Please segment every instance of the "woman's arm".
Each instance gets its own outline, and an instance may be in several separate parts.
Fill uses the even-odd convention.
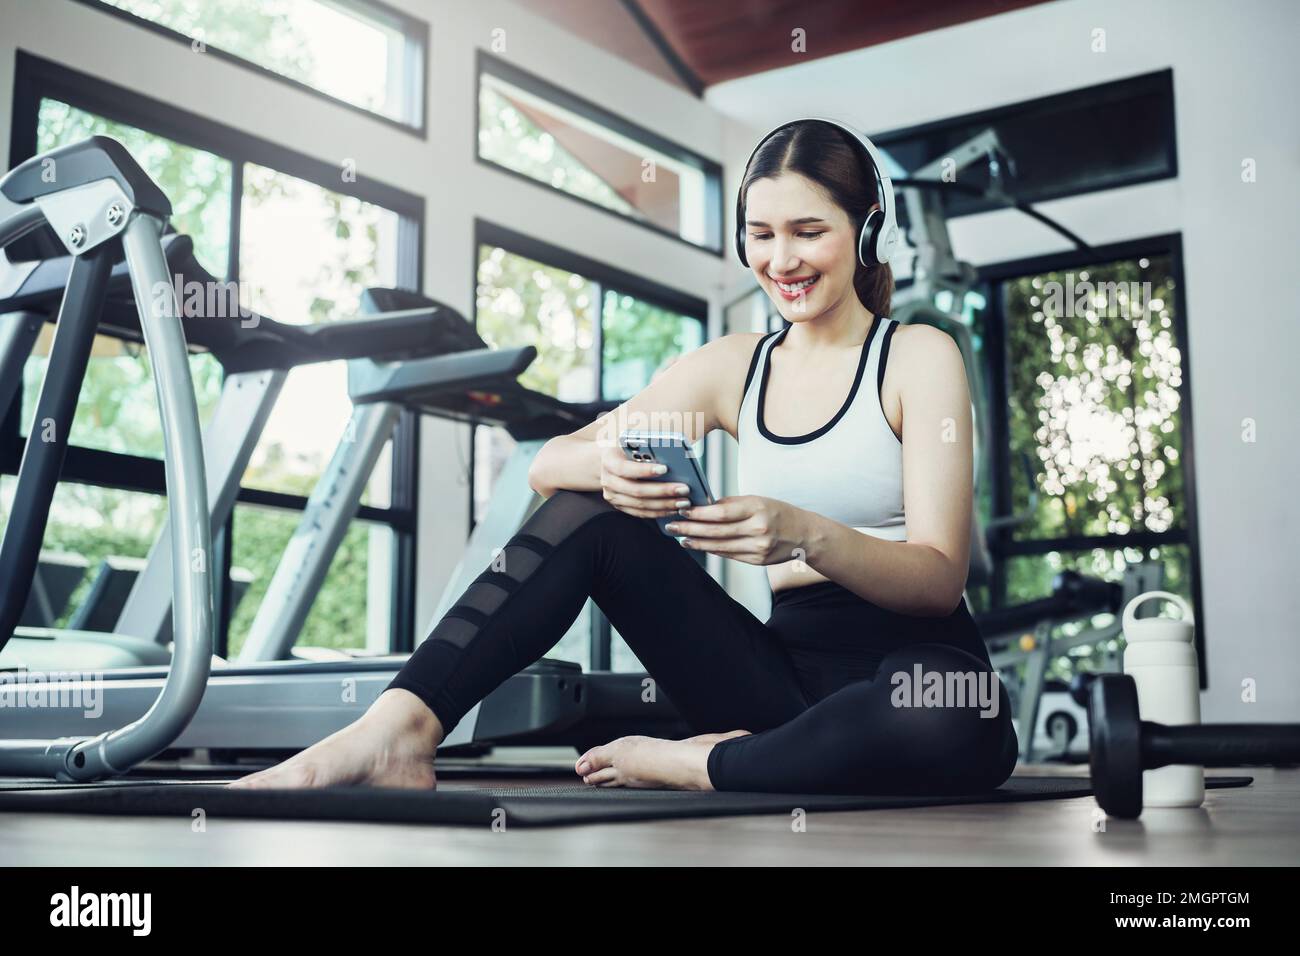
[[[720,425],[718,408],[723,387],[733,379],[734,354],[745,335],[731,335],[716,339],[685,355],[657,374],[643,390],[608,414],[572,433],[548,440],[534,460],[529,471],[529,486],[546,498],[558,490],[601,491],[601,452],[617,442],[618,434],[627,429],[682,431],[693,444]]]
[[[906,614],[946,617],[960,603],[968,574],[973,483],[972,427],[969,389],[960,350],[950,336],[929,326],[913,326],[894,338],[890,370],[897,373],[903,413],[903,480],[908,539],[905,543],[878,540],[823,516],[802,510],[797,520],[806,543],[806,563],[825,576],[878,605]]]

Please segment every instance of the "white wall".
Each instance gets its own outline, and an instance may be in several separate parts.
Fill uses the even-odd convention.
[[[477,129],[474,88],[475,49],[491,49],[495,30],[503,29],[506,46],[498,55],[718,161],[724,124],[713,110],[687,93],[582,41],[504,0],[464,3],[453,0],[388,0],[430,23],[431,45],[427,95],[429,132],[426,140],[161,37],[122,20],[70,0],[0,0],[0,142],[9,142],[15,50],[22,49],[329,162],[355,158],[357,173],[426,197],[424,291],[469,315],[473,305],[472,229],[477,216],[711,301],[721,266],[718,258],[473,161],[473,144]],[[468,522],[466,477],[455,472],[468,455],[468,428],[428,419],[422,433],[417,639],[423,636],[440,592],[461,551]]]
[[[1294,484],[1300,464],[1297,375],[1300,340],[1294,286],[1300,240],[1300,112],[1295,109],[1300,70],[1294,51],[1300,8],[1293,0],[1143,0],[1061,0],[983,20],[720,85],[707,92],[706,101],[736,120],[762,130],[793,117],[821,113],[855,121],[869,133],[890,130],[1167,68],[1173,69],[1179,177],[1168,181],[1043,204],[1042,208],[1094,244],[1178,231],[1183,237],[1190,388],[1193,412],[1204,620],[1209,686],[1203,697],[1203,719],[1231,721],[1300,720],[1300,509]],[[1059,250],[1065,245],[1042,227],[1015,212],[994,212],[957,221],[951,228],[957,255],[977,264]],[[1241,703],[1242,681],[1257,681],[1258,703]],[[1240,181],[1244,158],[1257,161],[1258,182]],[[1242,442],[1242,422],[1257,421],[1257,442]],[[1093,30],[1106,30],[1106,53],[1092,52]],[[728,183],[736,183],[747,154],[728,169]]]

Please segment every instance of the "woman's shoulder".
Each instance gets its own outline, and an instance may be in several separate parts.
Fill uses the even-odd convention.
[[[719,423],[734,438],[737,433],[737,421],[745,382],[758,345],[767,333],[751,332],[738,332],[721,336],[706,343],[694,352],[702,370],[707,371],[715,397],[716,410]]]
[[[744,375],[759,343],[767,333],[753,332],[728,333],[703,344],[695,353],[702,358],[707,356],[711,370],[723,374],[734,373],[738,367],[740,374]]]
[[[914,399],[925,404],[933,399],[937,382],[951,382],[956,387],[967,389],[965,363],[959,346],[951,335],[938,327],[919,324],[896,324],[891,340],[885,372],[881,385],[881,405],[897,435],[903,418],[903,407]]]
[[[923,364],[932,368],[936,362],[941,362],[955,358],[960,361],[961,357],[960,350],[955,340],[946,332],[934,326],[919,323],[913,324],[896,323],[890,340],[889,362],[901,364]]]

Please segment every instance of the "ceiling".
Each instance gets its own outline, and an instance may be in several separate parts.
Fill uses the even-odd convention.
[[[697,95],[714,84],[871,46],[1031,6],[1047,0],[516,0],[519,4],[609,52]]]

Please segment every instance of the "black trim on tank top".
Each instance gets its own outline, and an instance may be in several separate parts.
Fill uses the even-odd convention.
[[[774,335],[778,334],[779,330],[763,334],[756,345],[749,366],[742,391],[742,403],[753,378],[764,343]]]
[[[893,335],[899,323],[891,320],[890,325],[883,338],[880,357],[878,363],[878,398],[881,410],[886,426],[901,445],[902,439],[893,429],[883,407],[883,383],[890,344]]]
[[[781,444],[799,444],[808,442],[826,433],[846,414],[858,392],[873,339],[884,319],[876,317],[873,321],[870,331],[862,346],[855,378],[847,397],[838,411],[829,421],[819,428],[802,436],[779,436],[769,431],[765,424],[763,412],[772,351],[780,345],[792,325],[782,330],[767,351],[760,383],[756,412],[756,421],[759,432],[770,441]]]

